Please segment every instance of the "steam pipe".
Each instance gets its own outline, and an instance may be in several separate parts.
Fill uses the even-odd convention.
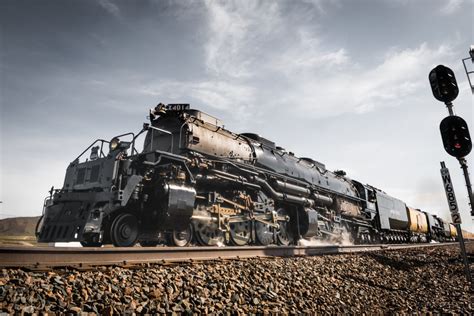
[[[329,206],[330,205],[333,203],[333,199],[330,197],[316,193],[313,193],[312,196],[315,199],[321,203],[321,204]]]
[[[264,191],[269,194],[276,200],[286,201],[302,205],[309,206],[311,206],[310,207],[314,205],[314,201],[310,199],[308,199],[304,197],[300,197],[292,195],[280,193],[276,191],[269,185],[267,181],[258,177],[255,177],[254,180],[260,185],[261,185]]]
[[[299,194],[305,196],[303,197],[307,197],[311,196],[317,201],[324,205],[330,205],[333,203],[333,199],[330,197],[316,193],[311,194],[311,190],[306,188],[288,183],[278,180],[276,180],[275,183],[278,188],[283,191],[292,194]]]
[[[307,197],[311,194],[310,190],[306,188],[278,180],[276,180],[275,183],[277,188],[285,192],[292,194],[301,195],[305,197]]]

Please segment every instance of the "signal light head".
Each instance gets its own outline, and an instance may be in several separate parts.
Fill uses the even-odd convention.
[[[430,71],[429,75],[429,79],[431,87],[434,97],[438,100],[442,102],[448,103],[453,101],[458,95],[459,91],[454,73],[451,69],[442,65],[439,65]]]
[[[447,153],[452,156],[459,158],[465,157],[469,154],[472,149],[472,144],[467,124],[465,120],[460,117],[456,116],[448,116],[441,121],[440,126],[440,130],[443,142],[444,147]]]

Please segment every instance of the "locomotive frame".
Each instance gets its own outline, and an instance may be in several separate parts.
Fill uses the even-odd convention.
[[[37,225],[38,242],[80,241],[83,246],[100,246],[104,244],[127,247],[139,243],[143,246],[153,246],[163,243],[176,246],[230,244],[240,246],[250,244],[269,245],[274,244],[285,245],[296,243],[300,238],[341,240],[346,234],[355,243],[388,242],[420,242],[434,240],[450,240],[456,237],[454,226],[431,214],[407,207],[405,203],[372,186],[348,178],[343,171],[330,172],[325,165],[310,158],[299,158],[269,140],[252,133],[237,134],[224,129],[220,120],[202,112],[192,109],[186,104],[160,104],[150,111],[150,123],[146,123],[138,134],[128,133],[116,136],[110,142],[99,138],[87,148],[67,167],[63,188],[51,191],[44,204],[43,215]],[[136,150],[136,140],[146,132],[143,151]],[[90,158],[83,162],[79,161],[90,149]],[[131,137],[131,141],[122,141],[123,137]],[[108,145],[109,150],[106,155],[103,148]]]

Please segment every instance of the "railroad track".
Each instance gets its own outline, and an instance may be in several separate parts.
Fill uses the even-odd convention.
[[[69,267],[83,269],[87,269],[99,266],[108,266],[112,265],[129,266],[140,265],[150,263],[164,263],[232,259],[262,257],[278,257],[309,256],[389,250],[423,247],[433,247],[449,245],[454,243],[441,243],[437,244],[404,244],[350,245],[346,246],[336,245],[304,246],[280,246],[216,247],[158,247],[150,248],[144,247],[122,248],[92,248],[40,247],[0,247],[0,268],[23,268],[37,270],[45,270],[57,267]]]

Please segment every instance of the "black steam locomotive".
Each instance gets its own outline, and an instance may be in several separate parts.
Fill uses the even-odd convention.
[[[62,190],[50,190],[50,195],[45,201],[43,215],[37,226],[37,238],[39,242],[59,242],[80,241],[83,246],[98,246],[105,244],[127,247],[139,243],[143,246],[154,246],[160,243],[183,246],[196,243],[200,245],[232,244],[240,246],[250,244],[268,245],[272,244],[289,245],[302,238],[339,239],[346,235],[356,243],[449,240],[456,236],[454,227],[431,214],[407,207],[405,203],[373,187],[348,178],[343,171],[331,172],[321,163],[310,158],[299,158],[269,140],[252,133],[237,134],[224,129],[221,121],[200,111],[190,109],[188,104],[159,104],[150,113],[150,120],[137,135],[131,133],[120,135],[109,141],[98,139],[68,166]],[[144,150],[137,151],[136,139],[145,132]],[[90,157],[81,163],[81,158],[90,150]]]

